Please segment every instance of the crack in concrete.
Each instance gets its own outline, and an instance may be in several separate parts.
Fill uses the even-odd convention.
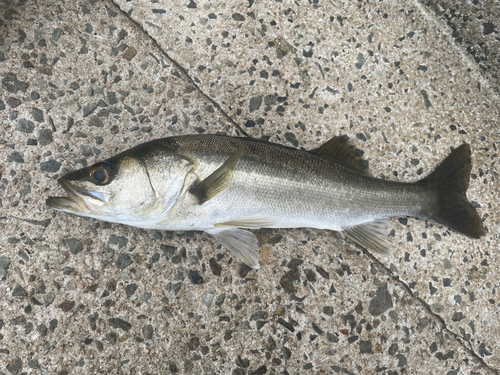
[[[429,304],[426,303],[422,298],[415,296],[408,284],[401,280],[399,276],[393,274],[391,270],[370,253],[363,248],[364,253],[376,264],[377,264],[386,275],[390,276],[393,281],[407,292],[411,296],[413,300],[426,310],[426,312],[430,315],[437,321],[441,328],[441,330],[447,333],[459,342],[463,349],[493,375],[499,375],[499,370],[491,367],[484,361],[484,359],[473,350],[471,341],[465,339],[465,338],[449,329],[444,319],[440,316],[433,312]],[[468,343],[470,347],[467,347],[464,342]]]
[[[148,33],[146,29],[138,22],[128,15],[125,11],[121,9],[119,5],[112,0],[110,2],[114,6],[116,10],[122,14],[137,28],[148,38],[149,38],[162,54],[180,73],[199,93],[215,107],[218,112],[238,130],[242,134],[247,137],[249,137],[245,130],[230,117],[222,108],[218,103],[209,96],[203,92],[186,70],[181,64],[176,61],[167,53],[153,36]]]

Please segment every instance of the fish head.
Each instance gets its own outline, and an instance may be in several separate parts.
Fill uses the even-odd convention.
[[[88,167],[71,172],[58,179],[58,183],[67,193],[67,197],[49,197],[46,202],[47,206],[61,211],[112,222],[147,228],[151,227],[169,213],[186,189],[186,184],[189,180],[192,163],[188,160],[171,151],[167,152],[150,147],[142,147],[133,149]]]

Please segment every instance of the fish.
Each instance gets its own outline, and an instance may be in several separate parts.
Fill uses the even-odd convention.
[[[58,182],[68,196],[62,197],[49,197],[46,202],[47,207],[81,216],[148,229],[175,231],[203,231],[215,238],[240,259],[251,267],[259,269],[259,245],[257,237],[250,231],[262,228],[315,228],[340,232],[372,253],[386,255],[391,254],[387,233],[391,217],[409,216],[432,221],[472,238],[480,238],[484,233],[481,218],[467,198],[470,171],[472,167],[470,146],[465,142],[453,150],[434,171],[421,180],[409,183],[376,178],[371,175],[366,160],[346,136],[336,136],[316,149],[301,150],[257,139],[206,134],[174,136],[155,140],[142,144],[88,167],[71,172],[59,178]]]

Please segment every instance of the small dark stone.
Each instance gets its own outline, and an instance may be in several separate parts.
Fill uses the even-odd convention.
[[[308,281],[311,282],[316,282],[316,275],[313,270],[307,269],[305,269],[304,272]]]
[[[14,97],[8,97],[6,101],[8,105],[12,108],[16,108],[17,107],[21,104],[21,100],[18,99]]]
[[[296,137],[293,133],[289,132],[285,133],[285,139],[289,142],[295,147],[298,147],[299,143]]]
[[[0,256],[0,279],[3,279],[7,274],[7,272],[11,262],[11,260],[5,256],[1,255]]]
[[[356,135],[357,139],[358,139],[364,142],[366,141],[366,137],[365,135],[361,133],[357,133]]]
[[[20,81],[17,79],[17,75],[12,73],[8,73],[2,80],[2,87],[7,91],[11,93],[15,94],[19,91],[25,93],[29,85],[28,83]]]
[[[44,118],[43,111],[35,107],[33,107],[32,110],[32,115],[36,122],[37,121],[38,123],[42,123],[44,122]]]
[[[79,240],[75,238],[68,238],[66,241],[66,243],[68,247],[70,252],[74,255],[78,254],[79,253],[83,250],[83,243]]]
[[[198,272],[194,270],[190,270],[188,274],[188,277],[191,282],[196,285],[201,284],[203,283],[203,279],[199,274]]]
[[[303,56],[307,58],[309,58],[313,56],[313,48],[310,48],[307,52],[304,48],[303,52]]]
[[[124,269],[131,265],[133,262],[128,253],[120,253],[118,256],[118,258],[115,264],[117,268],[122,269]]]
[[[255,127],[256,123],[254,121],[250,120],[249,120],[244,124],[246,128],[247,127]]]
[[[16,128],[14,129],[25,133],[32,133],[35,128],[35,124],[31,121],[23,118],[21,119],[20,119]]]
[[[105,339],[107,341],[112,345],[115,345],[118,339],[118,335],[116,333],[112,332],[106,334]]]
[[[107,98],[109,105],[113,105],[118,103],[118,101],[114,92],[107,92]]]
[[[38,139],[38,143],[42,146],[45,146],[51,143],[52,143],[53,139],[52,132],[50,129],[41,129],[39,133]]]
[[[24,163],[24,161],[23,156],[17,151],[10,154],[10,158],[13,159],[11,160],[17,163]]]
[[[48,292],[46,296],[44,302],[45,307],[49,307],[47,306],[51,305],[55,298],[55,293],[53,292]]]
[[[122,236],[117,236],[113,234],[110,237],[108,240],[108,245],[115,245],[120,249],[124,248],[128,243],[128,239],[126,237]]]
[[[483,23],[483,33],[484,35],[488,35],[493,33],[495,32],[496,34],[496,27],[493,23],[489,22],[485,22],[487,23]]]
[[[283,319],[282,318],[278,318],[276,322],[280,324],[289,330],[290,332],[294,332],[295,330],[295,329],[292,324],[291,324],[287,322]]]
[[[372,315],[377,316],[382,314],[388,309],[393,307],[392,299],[390,294],[388,290],[387,283],[383,283],[378,289],[376,294],[370,302],[369,311]]]
[[[241,278],[245,278],[248,274],[253,268],[244,263],[242,263],[239,268],[238,271],[238,273]]]
[[[100,118],[101,117],[96,116],[92,116],[89,121],[89,126],[98,127],[102,128],[103,126],[104,128],[104,124]]]
[[[422,95],[426,109],[432,108],[433,106],[429,98],[428,94],[426,90],[421,90],[420,93]]]
[[[437,292],[437,288],[434,287],[431,282],[429,282],[429,286],[430,294],[433,295]]]
[[[53,30],[51,37],[53,41],[57,41],[64,33],[62,29],[58,28],[57,28]]]
[[[254,313],[253,313],[250,318],[250,321],[262,320],[266,320],[267,319],[269,315],[267,311],[258,311]]]
[[[5,105],[3,101],[1,99],[0,102],[0,111],[3,111],[5,109]]]
[[[397,354],[396,357],[398,359],[398,363],[397,366],[399,367],[403,367],[407,365],[407,360],[405,356],[401,354]]]
[[[321,267],[320,266],[316,266],[316,270],[323,278],[328,279],[329,279],[329,273]]]
[[[127,297],[128,298],[132,296],[134,294],[138,287],[136,283],[132,283],[132,284],[127,285],[125,289]]]
[[[45,324],[42,324],[37,327],[37,330],[43,338],[44,337],[47,335],[48,331],[48,329]]]
[[[234,13],[232,16],[233,20],[238,21],[245,21],[245,17],[242,14],[238,13]]]
[[[419,65],[417,68],[418,71],[426,72],[428,68],[426,67],[428,66],[423,65]]]
[[[79,83],[75,81],[74,80],[71,84],[70,82],[70,88],[75,91],[79,89],[80,87]]]
[[[36,100],[40,99],[40,95],[35,91],[32,91],[30,95],[30,96],[32,100]]]
[[[17,284],[14,288],[13,293],[12,291],[12,296],[17,297],[23,297],[27,296],[27,292],[26,291],[22,286],[18,285]]]
[[[452,317],[452,321],[460,321],[465,318],[465,317],[462,312],[455,312]]]
[[[58,306],[63,312],[68,312],[73,309],[73,308],[75,305],[75,301],[65,301]]]
[[[197,4],[192,0],[190,0],[189,4],[187,5],[187,9],[188,8],[192,9],[197,8]]]
[[[142,332],[145,339],[148,339],[146,340],[152,339],[154,331],[154,330],[151,324],[148,324],[142,328]]]
[[[192,351],[195,350],[199,347],[200,343],[200,341],[198,337],[193,337],[189,340],[188,345],[188,349]]]
[[[332,316],[334,314],[334,310],[332,306],[324,306],[323,309],[323,313],[329,316]]]
[[[355,64],[356,68],[361,69],[364,64],[367,61],[362,53],[358,53],[357,58],[358,62],[356,63]]]
[[[493,355],[491,353],[486,347],[484,343],[481,343],[479,346],[479,355],[480,353],[481,357],[489,356]]]
[[[119,318],[112,318],[108,319],[109,324],[114,328],[118,329],[122,329],[123,331],[128,332],[131,328],[132,327],[131,324]]]
[[[60,168],[61,167],[61,163],[53,159],[50,159],[50,160],[43,163],[41,167],[41,171],[44,172],[53,173],[57,172]]]
[[[299,280],[300,278],[300,270],[297,268],[293,268],[289,270],[285,275],[290,281],[294,282]]]
[[[287,263],[287,267],[291,269],[296,268],[303,264],[303,260],[299,258],[293,258]]]
[[[248,375],[263,375],[267,373],[267,368],[265,365],[258,368],[258,369],[253,372],[252,372]]]
[[[16,359],[16,360],[7,365],[6,368],[11,374],[18,374],[20,370],[22,367],[22,360],[20,359]]]
[[[397,353],[398,349],[398,345],[397,343],[393,343],[389,348],[388,353],[392,356]]]
[[[365,341],[361,340],[359,344],[360,352],[360,354],[371,354],[372,352],[372,342],[370,341]]]
[[[86,105],[83,109],[83,117],[86,117],[93,113],[97,108],[99,106],[95,103],[93,103]]]
[[[57,328],[58,324],[58,320],[56,319],[52,319],[49,324],[49,328],[53,333],[56,328]]]
[[[295,287],[292,282],[287,275],[283,275],[280,280],[280,284],[286,292],[290,293],[295,293]]]
[[[347,339],[347,340],[349,344],[351,344],[355,342],[359,339],[359,336],[355,335],[351,336]]]
[[[250,113],[259,109],[262,103],[262,99],[263,100],[261,96],[255,96],[251,98],[249,104],[249,111]]]
[[[221,272],[222,268],[218,263],[215,258],[211,257],[209,261],[209,265],[211,270],[214,275],[219,276],[221,275]]]

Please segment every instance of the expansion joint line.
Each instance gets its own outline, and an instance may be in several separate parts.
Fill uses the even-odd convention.
[[[422,298],[415,296],[408,284],[401,280],[399,276],[393,274],[393,272],[369,252],[363,249],[364,253],[376,264],[378,269],[382,270],[386,275],[390,277],[393,282],[403,288],[411,297],[417,303],[433,318],[437,321],[440,326],[442,332],[446,333],[453,337],[463,348],[471,356],[493,375],[499,375],[499,371],[489,366],[482,357],[477,354],[473,349],[472,344],[469,340],[467,340],[462,336],[452,331],[448,328],[444,319],[440,316],[433,312],[429,304],[425,302]],[[468,347],[465,343],[468,343]]]
[[[240,132],[245,136],[249,137],[245,130],[225,112],[219,104],[208,95],[203,92],[186,70],[182,65],[173,59],[163,48],[153,36],[149,34],[147,30],[137,21],[131,17],[123,10],[112,0],[109,1],[115,9],[122,14],[138,29],[152,42],[166,59],[167,61],[171,63],[190,84],[208,101],[212,104],[220,114]]]

